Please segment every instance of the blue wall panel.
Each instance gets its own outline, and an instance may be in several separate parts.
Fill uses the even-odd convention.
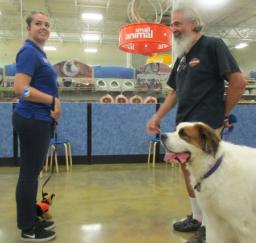
[[[5,65],[4,68],[5,72],[5,76],[15,76],[16,72],[16,64],[8,64],[10,65]]]
[[[256,121],[256,108],[255,104],[238,104],[231,113],[235,115],[237,118],[237,123],[234,124],[234,129],[230,131],[230,130],[225,129],[224,131],[223,138],[224,140],[229,141],[236,144],[247,145],[247,146],[256,147],[256,125],[254,121]],[[170,112],[166,116],[161,123],[161,132],[167,132],[174,131],[175,129],[175,125],[176,109],[175,109]],[[164,150],[161,145],[160,153],[163,154]]]
[[[12,104],[10,103],[1,103],[0,106],[0,157],[9,158],[13,157],[13,137],[12,118]]]
[[[72,155],[75,156],[86,156],[87,154],[87,103],[62,103],[62,117],[59,122],[58,129],[58,139],[65,139],[70,141],[72,146]]]
[[[174,107],[171,111],[167,113],[165,117],[162,119],[161,124],[161,132],[170,132],[175,130],[176,126],[176,107]]]
[[[147,154],[148,144],[153,135],[146,133],[146,124],[148,120],[155,112],[155,105],[129,104],[98,104],[92,104],[92,155],[134,155]],[[63,103],[62,108],[63,114],[58,127],[58,139],[66,139],[71,142],[74,156],[87,156],[87,103]],[[233,131],[224,135],[224,139],[233,142],[233,143],[256,147],[256,131],[255,127],[256,115],[256,105],[252,104],[241,105],[236,106],[232,113],[236,115],[238,120]],[[0,103],[0,158],[13,158],[13,134],[11,118],[12,114],[12,104],[8,103]],[[175,130],[176,107],[161,120],[161,132],[169,132]],[[160,151],[162,155],[164,151],[161,146]]]
[[[127,104],[93,104],[92,109],[92,155],[130,155],[147,154],[148,141],[150,137],[146,131],[146,125],[147,121],[155,111],[155,105]]]
[[[237,123],[235,123],[235,125],[234,129],[230,132],[229,133],[227,129],[225,129],[223,138],[228,141],[230,141],[233,143],[245,145],[253,147],[256,147],[256,105],[254,104],[243,104],[236,106],[232,112],[237,118]]]
[[[123,67],[117,66],[98,66],[94,67],[94,77],[97,78],[112,78],[129,79],[134,79],[135,74],[135,70],[132,68]]]
[[[160,127],[161,127],[161,133],[171,132],[175,130],[176,126],[176,107],[174,107],[171,111],[167,113],[165,117],[162,119]],[[164,154],[165,153],[163,148],[164,147],[160,146],[160,154]]]

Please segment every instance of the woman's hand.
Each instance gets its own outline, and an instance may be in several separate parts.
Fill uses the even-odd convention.
[[[148,122],[146,127],[148,132],[151,133],[156,134],[160,134],[160,117],[156,114],[154,114],[150,119]]]
[[[228,118],[225,118],[224,121],[224,128],[228,128],[229,129],[233,128],[233,124],[231,123],[230,123]]]
[[[61,115],[61,104],[60,99],[55,97],[54,100],[55,98],[54,110],[51,110],[51,117],[56,121],[58,121],[60,119]]]

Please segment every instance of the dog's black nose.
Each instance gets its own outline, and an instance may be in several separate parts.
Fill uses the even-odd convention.
[[[164,133],[163,134],[162,133],[160,137],[161,141],[165,141],[166,140],[168,136]]]

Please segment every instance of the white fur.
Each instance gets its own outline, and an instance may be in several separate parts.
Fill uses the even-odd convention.
[[[256,243],[256,149],[244,146],[237,145],[222,141],[219,144],[216,156],[210,155],[193,145],[180,138],[178,134],[179,129],[185,126],[190,126],[195,123],[181,123],[177,128],[176,132],[166,134],[168,137],[164,144],[167,149],[175,153],[186,151],[191,152],[191,161],[187,162],[187,167],[191,174],[191,180],[192,186],[209,170],[220,156],[223,155],[223,160],[219,168],[211,175],[202,181],[200,192],[196,191],[196,195],[200,204],[206,224],[206,243]]]

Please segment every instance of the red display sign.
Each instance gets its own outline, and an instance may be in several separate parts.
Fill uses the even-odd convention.
[[[158,53],[170,50],[171,48],[171,36],[172,30],[167,26],[162,24],[152,23],[134,23],[132,24],[126,25],[120,28],[119,35],[119,48],[126,52],[137,54],[150,55],[154,53]]]

